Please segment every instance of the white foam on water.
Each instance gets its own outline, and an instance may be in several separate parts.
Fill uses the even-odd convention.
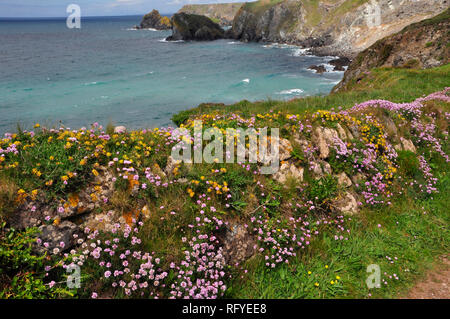
[[[332,73],[341,73],[345,71],[336,71],[334,70],[334,66],[330,64],[326,63],[325,64],[321,64],[326,68],[327,72]],[[348,69],[346,68],[348,67],[344,67],[344,70]]]
[[[249,83],[250,83],[250,79],[246,78],[247,79],[244,79],[240,82]]]
[[[291,55],[296,57],[301,56],[307,55],[309,54],[309,50],[311,49],[308,48],[298,48],[294,49]]]
[[[124,30],[129,31],[142,31],[140,30],[149,31],[160,31],[162,30],[158,30],[153,28],[144,28],[140,29],[134,28],[128,28]]]
[[[158,42],[169,43],[176,43],[185,42],[184,40],[180,40],[170,41],[166,40],[166,38],[164,38],[159,40],[158,41]]]
[[[303,90],[298,88],[293,88],[295,89],[290,89],[281,91],[276,93],[276,94],[285,95],[299,95],[303,93],[304,92]]]
[[[310,53],[310,49],[312,48],[304,48],[296,45],[288,44],[271,43],[269,44],[263,45],[264,48],[271,48],[288,49],[292,50],[291,56],[302,56],[307,55]]]

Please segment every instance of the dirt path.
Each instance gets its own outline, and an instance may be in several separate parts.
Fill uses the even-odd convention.
[[[406,294],[405,298],[418,299],[450,299],[450,263],[449,256],[441,256],[439,259],[438,265],[432,270],[428,273],[425,279],[419,282]]]

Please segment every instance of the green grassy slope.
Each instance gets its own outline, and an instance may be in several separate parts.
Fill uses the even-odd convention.
[[[308,97],[287,102],[267,101],[252,103],[244,101],[230,106],[205,104],[175,116],[174,121],[192,130],[194,126],[193,118],[202,120],[204,126],[224,130],[231,127],[278,127],[282,137],[293,143],[287,161],[291,167],[304,169],[303,178],[288,177],[284,185],[269,175],[257,174],[258,165],[222,164],[214,162],[189,165],[169,163],[169,156],[179,137],[170,129],[146,130],[115,134],[112,127],[88,131],[49,131],[36,124],[34,133],[20,132],[0,140],[0,148],[7,151],[0,159],[0,298],[42,297],[49,298],[72,296],[84,298],[96,295],[109,298],[154,297],[167,298],[178,291],[180,299],[187,292],[185,280],[193,282],[209,276],[205,269],[190,261],[183,264],[186,252],[194,258],[204,255],[206,260],[220,251],[223,237],[229,232],[223,225],[247,225],[245,243],[253,241],[261,251],[240,264],[228,262],[212,262],[211,268],[217,274],[226,298],[341,298],[396,297],[403,293],[431,267],[436,257],[449,252],[450,192],[449,164],[445,159],[450,150],[448,140],[450,103],[442,96],[424,102],[420,111],[406,107],[399,110],[374,106],[348,114],[322,110],[353,107],[356,103],[374,99],[386,99],[396,102],[410,102],[421,96],[442,90],[449,85],[449,65],[427,70],[397,69],[374,69],[357,83],[351,83],[347,90],[326,96]],[[73,208],[79,213],[104,216],[89,228],[102,230],[86,243],[86,247],[106,247],[117,238],[117,246],[113,255],[105,254],[98,260],[90,249],[79,248],[64,258],[59,250],[48,258],[31,256],[31,234],[7,231],[5,226],[15,214],[44,218],[44,211],[52,210],[53,214],[42,224],[58,226]],[[325,158],[333,174],[317,174],[311,163],[319,161],[321,151],[313,148],[315,132],[338,127],[337,123],[353,134],[340,141],[353,152],[331,147]],[[119,287],[112,281],[134,282],[141,268],[140,252],[153,252],[158,269],[165,272],[161,279],[166,286],[151,281],[148,288],[134,292]],[[51,282],[62,283],[66,272],[56,265],[78,261],[79,254],[85,256],[82,272],[83,288],[69,292],[58,290],[61,286]],[[361,194],[361,211],[351,216],[341,216],[334,203],[350,192]],[[113,218],[134,227],[133,218],[142,221],[131,236],[117,236],[106,228],[110,212]],[[381,288],[368,290],[366,266],[377,264],[381,270]],[[112,278],[100,260],[111,262],[111,270],[124,269],[123,257],[131,271]],[[405,150],[393,152],[393,147],[400,145],[400,137],[410,139],[417,151]],[[356,178],[359,171],[362,175],[346,187],[334,176],[343,173]],[[217,242],[201,254],[196,243]],[[92,213],[81,210],[89,203],[95,204]],[[372,190],[372,185],[382,185],[382,191]],[[221,290],[213,293],[213,297],[222,297]],[[107,171],[116,179],[108,182]],[[426,130],[426,142],[419,134]],[[292,248],[296,256],[284,253]],[[372,184],[380,175],[383,182]],[[426,192],[435,186],[439,192]],[[34,207],[17,208],[27,203]],[[233,246],[242,247],[242,240]],[[389,124],[394,122],[395,134]]]
[[[236,112],[245,115],[255,114],[260,112],[264,112],[270,109],[276,111],[280,110],[292,113],[302,113],[319,110],[319,109],[326,110],[341,107],[345,109],[351,107],[357,103],[372,99],[385,99],[394,102],[409,102],[422,95],[428,94],[440,90],[450,85],[450,64],[440,67],[426,70],[404,69],[388,68],[374,69],[358,82],[349,83],[347,89],[341,92],[335,93],[325,96],[314,96],[296,99],[287,102],[270,100],[252,103],[245,100],[232,105],[225,106],[221,104],[211,104],[205,103],[200,105],[196,108],[181,112],[177,114],[173,117],[173,121],[178,125],[192,115],[211,112]]]

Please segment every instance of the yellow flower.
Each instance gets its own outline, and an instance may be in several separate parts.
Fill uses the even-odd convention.
[[[99,174],[97,170],[93,169],[92,172],[94,176],[98,176]]]
[[[67,181],[69,178],[69,177],[65,175],[61,177],[62,182],[63,181]]]
[[[40,126],[39,122],[38,124],[37,122],[34,127],[37,128],[41,127]]]
[[[317,283],[313,284],[317,287],[319,286],[319,283],[315,282]]]
[[[80,165],[83,166],[87,163],[87,160],[85,159],[83,159],[80,161]]]
[[[56,227],[57,226],[60,224],[61,218],[58,216],[54,219],[53,223]]]
[[[332,286],[335,282],[333,280],[329,282],[332,284]]]
[[[336,278],[338,281],[341,277],[337,275]]]
[[[19,189],[17,193],[20,194],[24,194],[25,192],[25,190],[21,189]]]
[[[310,271],[308,271],[308,275],[311,275],[313,273]]]
[[[325,268],[328,269],[330,267],[327,265],[325,265]]]

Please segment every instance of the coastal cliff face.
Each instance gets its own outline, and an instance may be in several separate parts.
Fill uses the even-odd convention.
[[[167,38],[168,41],[188,40],[192,40],[207,41],[219,39],[224,37],[224,30],[217,24],[207,17],[201,15],[181,13],[176,13],[178,14],[174,14],[171,20],[172,28],[172,35]]]
[[[349,83],[361,80],[372,68],[379,67],[392,67],[415,68],[425,69],[447,64],[450,62],[450,49],[449,45],[450,39],[450,8],[446,11],[432,18],[411,25],[405,28],[401,31],[395,34],[378,41],[367,49],[358,54],[345,73],[343,80],[333,89],[334,92],[345,89]]]
[[[359,52],[367,48],[378,40],[401,30],[408,25],[436,15],[448,8],[448,0],[359,0],[330,0],[326,1],[306,0],[262,0],[257,2],[245,3],[237,13],[233,22],[232,37],[245,41],[258,41],[279,42],[295,44],[313,48],[314,53],[321,54],[343,55],[353,57]]]
[[[195,4],[185,5],[177,12],[180,13],[195,14],[199,15],[203,15],[209,18],[215,22],[223,26],[231,26],[234,18],[238,10],[242,7],[243,3],[222,3],[218,4]]]

